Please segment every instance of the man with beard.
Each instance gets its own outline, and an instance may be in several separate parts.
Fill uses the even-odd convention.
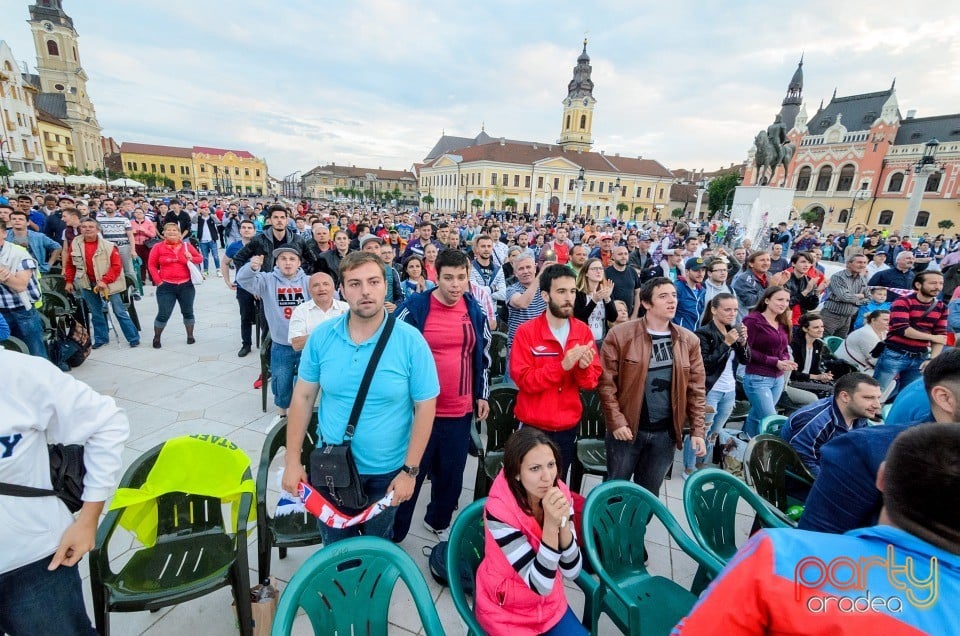
[[[881,492],[876,487],[877,473],[895,439],[900,433],[926,421],[922,420],[912,422],[889,422],[882,426],[871,426],[844,434],[823,446],[820,459],[820,472],[805,503],[805,510],[798,525],[802,529],[842,534],[851,530],[876,524],[883,501]],[[923,370],[923,383],[934,422],[960,424],[960,349],[949,349],[932,359]]]
[[[575,245],[570,251],[570,258],[567,265],[573,272],[575,276],[578,276],[580,271],[586,262],[587,258],[587,251],[585,246],[581,245]]]
[[[562,464],[558,468],[558,477],[566,480],[566,473],[574,458],[577,429],[582,412],[580,390],[595,389],[601,370],[593,333],[586,324],[572,317],[576,291],[576,280],[566,266],[555,264],[545,267],[540,276],[540,297],[547,306],[547,312],[524,323],[517,328],[510,353],[510,376],[519,388],[514,413],[522,425],[540,429],[560,447]]]
[[[480,234],[473,240],[474,252],[474,257],[470,271],[470,282],[486,288],[494,301],[505,301],[506,286],[502,267],[493,261],[493,253],[494,245],[492,240],[488,235]]]

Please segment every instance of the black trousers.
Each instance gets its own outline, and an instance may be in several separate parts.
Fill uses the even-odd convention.
[[[236,290],[236,296],[239,307],[241,323],[241,333],[242,345],[248,347],[252,347],[252,329],[257,319],[256,301],[255,296],[238,286]]]

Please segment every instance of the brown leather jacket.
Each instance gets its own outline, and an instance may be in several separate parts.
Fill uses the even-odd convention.
[[[629,426],[631,431],[636,434],[643,400],[647,372],[652,351],[652,340],[647,330],[645,319],[641,318],[617,326],[610,330],[600,351],[602,370],[598,390],[607,428],[611,432],[623,426]],[[699,339],[693,332],[670,323],[674,357],[671,390],[676,444],[678,449],[682,449],[682,431],[685,423],[689,422],[691,435],[703,437],[705,433],[705,373]]]

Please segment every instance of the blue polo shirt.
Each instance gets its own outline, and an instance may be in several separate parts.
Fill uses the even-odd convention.
[[[440,391],[435,362],[428,345],[419,331],[407,323],[397,321],[375,372],[353,437],[352,452],[361,475],[381,475],[397,470],[404,464],[413,422],[414,404],[437,397]],[[358,345],[351,340],[348,330],[349,313],[322,323],[311,334],[302,353],[299,368],[299,379],[319,385],[321,391],[318,415],[320,437],[327,444],[341,443],[363,375],[386,321],[370,339]]]

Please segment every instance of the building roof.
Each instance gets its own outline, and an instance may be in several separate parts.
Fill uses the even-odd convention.
[[[65,99],[65,95],[61,93],[46,93],[40,92],[35,99],[35,106],[40,109],[59,119],[67,119],[67,112]]]
[[[908,118],[901,121],[894,144],[899,145],[913,145],[926,142],[933,138],[937,139],[940,143],[960,141],[960,113],[922,118]]]
[[[807,124],[807,129],[811,135],[821,135],[828,128],[837,122],[837,116],[841,115],[841,124],[850,132],[870,129],[875,121],[880,117],[884,105],[894,93],[894,88],[878,92],[837,98],[835,94],[825,108],[820,108],[816,114],[811,117]]]
[[[63,128],[70,129],[69,125],[65,122],[49,113],[37,106],[36,110],[37,120],[43,122]]]
[[[377,179],[388,180],[415,180],[415,176],[411,172],[403,170],[385,170],[381,168],[368,168],[352,166],[339,166],[333,163],[322,166],[318,166],[304,173],[303,177],[325,174],[347,177],[364,179],[369,174],[376,175]]]
[[[480,132],[473,138],[444,135],[442,136],[424,159],[424,162],[429,163],[443,155],[454,153],[463,148],[492,143],[499,142],[499,138],[495,138],[486,133],[483,127]],[[537,145],[537,142],[507,139],[506,142],[516,144]]]
[[[224,149],[209,147],[195,146],[191,149],[195,153],[216,156],[222,156],[228,153],[232,153],[239,158],[244,159],[253,159],[257,158],[250,152],[241,150]]]
[[[530,142],[513,142],[506,140],[458,149],[457,154],[461,155],[464,162],[489,161],[512,164],[531,165],[535,162],[554,157],[562,157],[591,172],[606,172],[672,178],[672,173],[656,160],[602,154],[597,152],[581,152],[570,150],[565,150],[556,144],[542,144]],[[431,165],[435,164],[437,160],[432,160]]]
[[[31,73],[22,73],[21,76],[25,84],[31,85],[39,91],[41,87],[41,83],[39,75]]]
[[[129,142],[123,142],[120,149],[121,153],[131,153],[160,156],[184,158],[192,158],[192,148],[137,143]]]

